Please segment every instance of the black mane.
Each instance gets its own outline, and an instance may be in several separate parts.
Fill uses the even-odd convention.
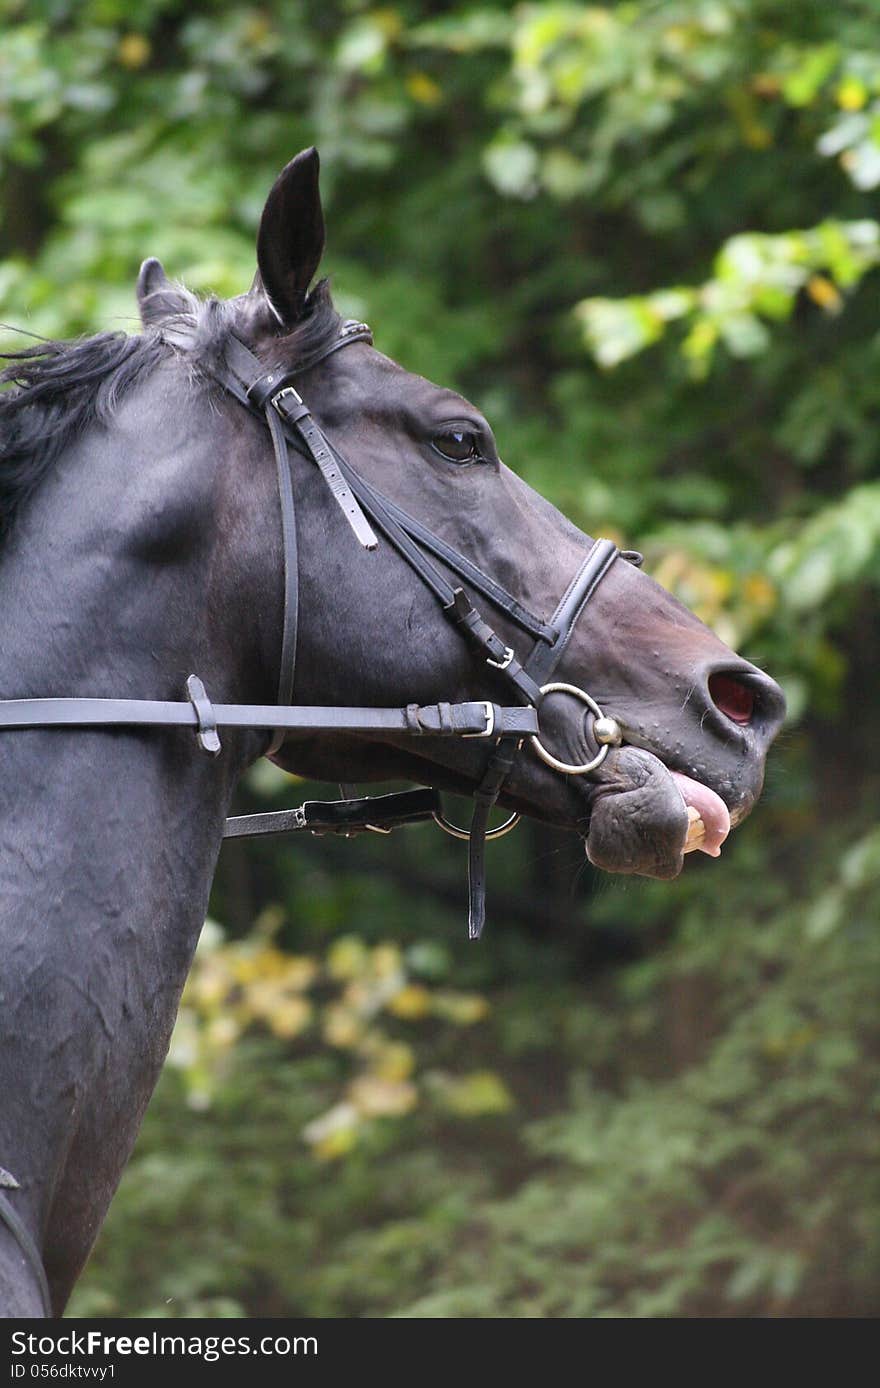
[[[0,539],[8,533],[16,514],[66,447],[91,423],[107,424],[121,395],[138,379],[154,368],[164,352],[158,337],[127,336],[120,333],[104,333],[72,342],[46,340],[17,352],[1,354],[8,365],[0,374],[0,381],[13,387],[0,392]]]
[[[89,426],[108,426],[121,397],[174,350],[161,338],[161,324],[153,324],[140,336],[109,332],[72,341],[40,340],[36,345],[14,352],[0,353],[0,361],[8,362],[0,378],[0,434],[0,542],[7,535],[19,511],[64,450]],[[176,286],[176,301],[180,308],[165,323],[186,328],[195,341],[191,363],[196,370],[219,358],[240,314],[240,301],[199,300],[186,290]],[[286,336],[278,336],[278,355],[288,369],[320,353],[336,339],[342,322],[332,303],[327,282],[323,280],[308,297],[303,317]]]

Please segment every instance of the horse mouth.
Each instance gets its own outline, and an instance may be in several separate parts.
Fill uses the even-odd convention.
[[[703,783],[693,780],[679,772],[670,770],[670,774],[687,808],[688,814],[688,829],[683,852],[687,854],[695,851],[699,851],[716,858],[721,855],[721,848],[731,829],[731,816],[727,806],[718,794]]]
[[[716,788],[672,768],[654,752],[624,743],[608,756],[597,776],[588,819],[583,823],[584,847],[591,864],[606,871],[668,879],[679,875],[689,854],[702,853],[717,859],[733,825],[746,817],[756,797],[750,787],[722,784]]]

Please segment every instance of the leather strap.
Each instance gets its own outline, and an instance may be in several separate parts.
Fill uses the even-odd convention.
[[[443,573],[428,560],[423,550],[431,552],[528,633],[549,643],[557,637],[554,626],[530,613],[499,584],[365,481],[333,446],[310,415],[290,383],[304,368],[300,366],[292,373],[266,372],[264,365],[239,339],[231,337],[226,348],[225,361],[230,374],[220,374],[220,380],[243,404],[262,417],[260,405],[274,398],[285,422],[287,438],[300,452],[314,460],[313,452],[302,432],[302,419],[307,416],[314,431],[311,440],[328,453],[357,503],[433,592],[445,609],[453,604],[456,590]],[[287,404],[295,396],[299,404]],[[350,340],[361,340],[356,333]]]
[[[316,833],[332,832],[347,836],[364,831],[390,832],[394,828],[407,824],[428,821],[442,808],[439,793],[433,789],[426,788],[378,796],[359,797],[332,801],[308,801],[297,808],[233,817],[226,821],[225,837],[230,838],[269,834],[309,831]]]
[[[0,701],[0,728],[13,729],[111,727],[178,727],[195,729],[201,738],[218,728],[269,729],[280,727],[287,731],[309,731],[320,734],[341,733],[383,737],[391,733],[417,736],[490,738],[513,734],[524,737],[540,731],[535,708],[497,705],[487,700],[394,708],[302,706],[280,708],[274,705],[210,704],[200,680],[199,709],[191,702],[171,702],[130,699],[76,698],[27,698]]]
[[[295,407],[303,403],[292,387],[288,387],[273,398],[272,403],[285,422],[293,424],[301,436],[312,459],[321,472],[331,494],[343,513],[359,543],[367,550],[377,549],[378,541],[362,509],[353,495],[323,434],[310,414]],[[295,403],[290,407],[291,398]]]
[[[284,578],[282,638],[277,701],[280,706],[289,706],[293,701],[298,623],[298,577],[299,573],[296,519],[291,472],[286,442],[280,420],[274,411],[266,409],[266,417],[275,455],[281,517]],[[279,749],[284,737],[283,729],[276,729],[266,753],[270,756]]]
[[[306,368],[299,366],[296,373],[267,372],[257,357],[236,338],[230,334],[224,353],[226,365],[231,376],[221,377],[223,384],[243,402],[268,417],[269,410],[274,407],[287,429],[297,432],[308,455],[318,468],[359,542],[368,550],[376,548],[378,542],[361,508],[355,499],[340,469],[327,440],[291,382],[293,376]],[[358,339],[352,336],[338,343],[340,347]]]
[[[593,545],[560,601],[551,619],[551,625],[559,634],[551,646],[536,644],[525,665],[525,669],[538,686],[548,683],[565,651],[575,626],[584,608],[613,564],[619,552],[613,541],[599,538]]]
[[[619,553],[613,541],[603,539],[595,542],[559,602],[550,623],[557,636],[551,646],[538,639],[516,678],[519,688],[525,680],[535,688],[534,704],[538,709],[543,698],[540,686],[547,684],[565,650],[580,614]],[[502,739],[491,754],[481,782],[474,795],[475,807],[470,830],[469,848],[469,939],[480,939],[485,920],[485,843],[490,813],[516,760],[523,741],[511,737]]]
[[[444,565],[467,582],[472,589],[488,599],[497,609],[528,634],[552,643],[557,634],[553,626],[526,610],[517,599],[464,555],[454,549],[420,522],[412,517],[389,498],[379,493],[364,479],[356,475],[352,477],[353,469],[349,469],[347,475],[363,504],[370,505],[380,502],[386,515],[405,533],[422,548],[441,560]],[[339,465],[349,468],[342,458]]]
[[[485,852],[489,815],[514,764],[522,744],[520,739],[509,737],[501,740],[493,751],[479,786],[474,793],[475,806],[471,824],[468,845],[468,876],[469,898],[468,927],[469,940],[477,940],[481,937],[485,922]]]

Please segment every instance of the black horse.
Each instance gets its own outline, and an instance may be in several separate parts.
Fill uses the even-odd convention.
[[[233,338],[285,379],[298,367],[297,390],[356,473],[536,612],[550,615],[590,553],[592,542],[500,462],[490,426],[471,403],[400,368],[358,335],[337,351],[342,325],[324,284],[309,292],[324,247],[317,155],[309,150],[287,165],[269,195],[259,229],[257,278],[250,292],[230,302],[198,302],[148,260],[138,281],[144,333],[41,346],[17,356],[5,375],[15,385],[0,397],[0,700],[66,695],[179,701],[194,670],[217,701],[275,703],[283,632],[285,551],[271,438],[263,422],[217,382]],[[101,1226],[164,1059],[181,992],[202,923],[230,799],[241,773],[268,749],[265,726],[225,732],[220,756],[204,757],[189,729],[52,727],[0,732],[0,1095],[0,1309],[8,1316],[43,1315],[42,1259],[54,1314],[60,1314]],[[623,734],[590,775],[563,775],[523,747],[502,784],[501,804],[581,833],[592,862],[613,871],[673,877],[691,846],[716,854],[728,827],[748,814],[760,792],[766,751],[783,717],[778,686],[727,648],[684,607],[632,565],[615,559],[571,631],[553,678],[589,689]],[[299,585],[294,704],[383,707],[499,698],[499,673],[440,611],[435,596],[383,533],[373,549],[358,543],[311,457],[292,452]],[[293,733],[271,745],[280,766],[321,779],[398,779],[470,793],[485,780],[487,739]],[[595,758],[595,725],[579,700],[562,692],[541,713],[541,736],[562,762]],[[503,608],[492,617],[504,642],[523,657],[523,634]]]

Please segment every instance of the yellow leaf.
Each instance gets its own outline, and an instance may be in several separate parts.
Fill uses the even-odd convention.
[[[339,1159],[353,1150],[357,1143],[358,1137],[356,1129],[340,1130],[313,1144],[313,1154],[322,1161],[330,1161]]]
[[[392,997],[387,1004],[387,1010],[397,1017],[406,1020],[416,1020],[422,1018],[431,1012],[431,995],[425,987],[415,984],[409,984],[403,988]]]
[[[230,990],[231,981],[226,973],[221,961],[215,956],[207,963],[197,968],[190,981],[189,995],[198,1005],[202,1011],[211,1011],[225,998]]]
[[[289,1039],[297,1035],[307,1027],[311,1019],[311,1007],[307,1000],[297,997],[293,997],[284,1000],[272,1010],[268,1017],[268,1022],[273,1033],[280,1038]]]
[[[247,984],[255,980],[260,975],[260,964],[253,953],[242,953],[232,960],[232,970],[235,980],[241,984]]]
[[[775,607],[777,600],[777,591],[773,584],[762,574],[750,574],[745,580],[743,586],[743,596],[747,604],[752,608],[762,612],[770,611]]]
[[[401,967],[401,953],[397,946],[388,944],[375,947],[372,952],[371,963],[372,971],[377,977],[386,978],[400,971]]]
[[[284,972],[284,981],[285,987],[298,991],[308,988],[315,979],[317,972],[317,964],[314,960],[306,956],[287,956]]]
[[[362,1036],[363,1026],[357,1015],[349,1009],[340,1005],[332,1005],[327,1007],[324,1014],[323,1035],[328,1044],[341,1049],[347,1049],[356,1045]]]
[[[757,95],[764,98],[770,98],[777,97],[782,89],[782,85],[778,77],[770,73],[759,73],[754,76],[751,83],[752,90]]]
[[[834,284],[826,276],[815,274],[809,278],[806,284],[806,290],[809,295],[820,307],[829,312],[839,312],[843,304],[842,297]]]
[[[405,1081],[384,1080],[372,1075],[364,1075],[353,1081],[348,1090],[348,1096],[359,1112],[366,1117],[399,1116],[409,1112],[417,1105],[418,1093],[414,1085]]]
[[[434,1085],[439,1100],[446,1109],[462,1117],[475,1117],[506,1112],[512,1108],[514,1101],[503,1081],[498,1075],[490,1071],[476,1071],[461,1077],[435,1076]]]
[[[372,23],[382,32],[386,39],[393,40],[402,32],[404,20],[397,10],[391,8],[375,9],[370,16]]]
[[[327,968],[332,978],[340,980],[351,979],[363,973],[368,956],[368,951],[362,940],[354,936],[348,936],[336,940],[327,954]]]
[[[772,132],[756,120],[751,120],[743,123],[741,130],[743,141],[748,147],[758,150],[766,149],[772,145],[773,141]]]
[[[121,38],[117,47],[117,56],[122,66],[132,70],[142,68],[148,61],[151,55],[151,46],[149,41],[144,35],[134,33],[125,35]]]
[[[403,1042],[391,1042],[376,1047],[370,1061],[370,1070],[373,1075],[382,1080],[389,1081],[399,1081],[409,1078],[415,1067],[415,1057],[411,1048]]]
[[[337,1104],[308,1124],[303,1130],[303,1137],[312,1147],[314,1155],[323,1160],[333,1160],[345,1155],[353,1149],[357,1142],[360,1117],[353,1104],[346,1102]]]
[[[275,983],[270,980],[258,979],[249,985],[242,1001],[245,1009],[253,1017],[269,1019],[281,1000],[281,995]]]
[[[861,80],[851,75],[844,78],[837,87],[835,95],[838,106],[847,111],[857,111],[862,109],[866,103],[868,96],[868,92]]]
[[[266,979],[280,979],[284,974],[287,967],[288,958],[282,951],[274,947],[270,946],[259,950],[255,956],[255,960],[259,975]]]
[[[248,15],[244,30],[244,36],[247,42],[255,45],[260,43],[271,31],[269,16],[264,13],[253,11]]]
[[[240,1028],[234,1017],[229,1015],[222,1015],[213,1018],[209,1024],[206,1031],[207,1041],[212,1048],[225,1049],[234,1044],[240,1034]]]
[[[442,89],[439,83],[427,74],[423,72],[414,72],[408,75],[405,84],[407,93],[418,104],[428,106],[436,106],[442,98]]]
[[[485,1018],[489,1011],[489,1004],[484,998],[476,994],[459,993],[451,991],[444,991],[433,994],[433,1012],[456,1025],[471,1025]]]

